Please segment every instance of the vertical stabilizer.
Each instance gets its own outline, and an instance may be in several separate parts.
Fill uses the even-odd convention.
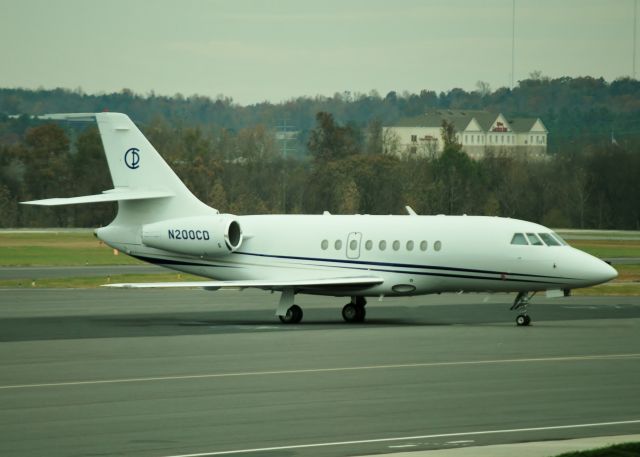
[[[126,225],[148,223],[157,220],[199,214],[215,213],[216,211],[200,202],[189,190],[126,114],[105,112],[95,114],[115,190],[127,189],[131,191],[135,190],[169,192],[174,196],[163,199],[127,201],[119,201],[117,223]]]
[[[120,113],[97,113],[96,118],[113,182],[115,188],[125,187],[132,188],[154,189],[161,188],[173,191],[177,195],[183,194],[195,198],[128,116]]]

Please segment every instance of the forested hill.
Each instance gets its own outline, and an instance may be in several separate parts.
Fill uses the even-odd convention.
[[[602,78],[584,77],[551,79],[534,74],[531,79],[521,80],[514,89],[500,88],[491,92],[487,84],[479,82],[477,90],[468,92],[460,88],[438,93],[426,89],[418,93],[402,93],[390,92],[383,96],[375,92],[367,94],[337,93],[333,96],[300,97],[281,103],[266,102],[248,106],[239,106],[231,98],[220,96],[215,99],[196,95],[187,97],[179,94],[169,97],[152,94],[140,95],[124,89],[119,93],[92,95],[66,89],[44,90],[0,89],[0,114],[38,114],[56,112],[97,112],[105,110],[126,113],[140,124],[158,120],[179,125],[215,127],[235,131],[261,124],[268,128],[274,128],[285,121],[305,138],[308,131],[314,127],[316,114],[321,111],[332,113],[337,122],[363,128],[373,120],[386,124],[407,116],[413,116],[435,109],[481,109],[504,113],[509,116],[541,117],[550,132],[549,141],[550,153],[561,152],[565,144],[583,144],[610,140],[612,133],[618,141],[640,136],[640,81],[624,77],[609,83]]]
[[[28,115],[47,113],[117,111],[129,114],[193,193],[204,202],[224,212],[237,214],[286,213],[322,213],[325,209],[335,214],[402,214],[407,203],[421,214],[477,214],[503,216],[539,222],[552,227],[640,229],[640,81],[625,79],[610,82],[592,78],[549,79],[538,77],[520,82],[516,89],[487,90],[486,84],[478,84],[479,90],[468,92],[458,89],[438,94],[426,90],[418,94],[337,94],[333,97],[302,97],[283,103],[240,106],[228,98],[140,96],[126,90],[116,94],[88,95],[80,91],[0,89],[0,227],[80,226],[93,227],[108,224],[115,215],[115,204],[85,205],[51,208],[24,206],[18,202],[46,198],[95,194],[112,187],[98,131],[94,124],[38,121]],[[508,116],[540,117],[549,131],[549,155],[544,161],[491,153],[479,160],[471,160],[454,140],[454,131],[441,156],[406,159],[383,153],[382,125],[403,117],[445,108],[454,109],[483,109],[502,112]],[[279,141],[275,129],[286,120],[289,130],[298,131],[295,140]],[[295,154],[309,160],[296,160]]]

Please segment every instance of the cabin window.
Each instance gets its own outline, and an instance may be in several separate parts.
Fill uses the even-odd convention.
[[[515,233],[517,234],[514,234],[512,239],[511,242],[512,245],[528,245],[527,239],[525,238],[524,234],[520,233]]]
[[[531,245],[538,246],[544,246],[544,243],[533,233],[526,233],[527,237]]]
[[[349,244],[349,248],[351,251],[355,251],[356,250],[358,246],[358,242],[354,239],[355,240],[351,240]]]
[[[398,251],[400,247],[400,242],[397,240],[395,240],[392,245],[393,249],[393,250]]]
[[[410,240],[408,242],[407,240],[406,247],[407,251],[412,251],[414,247],[414,242]]]
[[[428,245],[427,241],[423,240],[420,244],[420,250],[422,251],[426,251],[428,246]]]
[[[342,247],[342,241],[340,240],[336,240],[334,244],[335,250],[340,250]]]
[[[436,251],[440,251],[442,246],[442,245],[441,241],[436,241],[434,244],[434,250]]]
[[[538,233],[539,237],[549,246],[560,246],[560,244],[551,234],[547,233]]]
[[[323,250],[327,250],[328,248],[329,243],[328,240],[324,239],[326,240],[322,240],[321,245],[321,249]]]
[[[365,249],[369,251],[373,248],[372,247],[373,244],[371,240],[367,240],[365,244]]]
[[[385,240],[381,240],[379,243],[379,249],[380,251],[384,251],[386,248],[386,242]]]

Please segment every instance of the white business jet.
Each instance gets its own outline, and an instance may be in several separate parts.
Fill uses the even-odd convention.
[[[138,288],[199,287],[209,290],[224,288],[256,288],[281,292],[276,314],[283,323],[297,323],[302,320],[303,310],[293,302],[297,293],[351,297],[341,311],[345,322],[362,322],[365,318],[366,297],[404,296],[450,292],[518,292],[511,310],[520,310],[516,320],[517,325],[525,326],[531,323],[526,306],[537,291],[546,291],[548,296],[566,296],[571,289],[599,284],[617,277],[617,271],[601,260],[569,246],[547,227],[525,221],[496,217],[464,216],[419,216],[407,206],[407,216],[343,215],[270,215],[239,216],[223,214],[198,200],[180,180],[126,114],[104,112],[44,115],[40,119],[88,121],[97,121],[114,187],[97,195],[39,200],[24,203],[44,206],[118,201],[118,215],[108,226],[95,230],[96,236],[110,246],[135,258],[169,268],[213,279],[197,282],[113,284],[108,286]]]

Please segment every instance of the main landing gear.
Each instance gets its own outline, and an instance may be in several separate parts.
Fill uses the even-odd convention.
[[[295,294],[293,289],[284,289],[282,292],[278,307],[276,311],[276,314],[281,322],[287,324],[296,324],[302,321],[303,316],[303,312],[299,305],[294,304],[294,298]]]
[[[359,323],[364,322],[366,315],[365,304],[366,306],[366,299],[361,296],[352,296],[350,302],[345,305],[342,310],[342,315],[344,320],[348,323]]]
[[[293,289],[284,289],[282,292],[276,314],[281,322],[285,324],[295,324],[300,323],[303,317],[303,312],[300,306],[294,304],[295,293]],[[364,322],[366,314],[365,308],[366,302],[366,298],[359,296],[352,296],[351,301],[344,306],[342,310],[343,319],[348,323],[359,323]]]
[[[301,322],[303,316],[303,312],[300,306],[294,304],[290,307],[289,307],[284,315],[279,316],[280,321],[283,323],[297,323]]]
[[[522,308],[521,312],[516,318],[516,324],[519,326],[529,326],[531,322],[531,318],[528,314],[527,308],[530,300],[535,294],[535,292],[532,293],[520,291],[517,295],[513,305],[511,306],[510,310],[518,310]]]

